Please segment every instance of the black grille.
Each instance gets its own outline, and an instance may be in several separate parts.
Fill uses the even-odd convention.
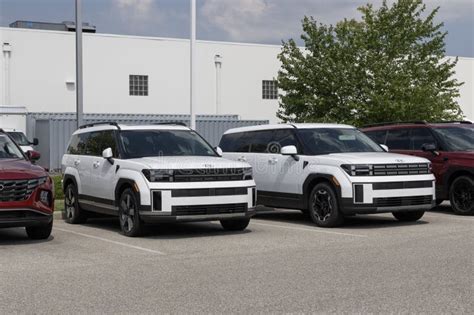
[[[180,216],[185,215],[200,215],[221,214],[238,213],[242,213],[246,212],[248,207],[246,203],[242,203],[238,204],[233,204],[211,205],[204,205],[172,206],[172,215]]]
[[[193,197],[214,196],[237,195],[246,195],[248,192],[246,187],[239,188],[219,188],[197,189],[190,189],[172,190],[172,197]]]
[[[430,172],[428,163],[420,163],[422,164],[414,163],[407,164],[373,164],[373,175],[376,176],[404,175],[425,174],[429,174]]]
[[[224,168],[222,169],[190,169],[176,170],[174,174],[174,182],[188,182],[211,181],[225,181],[244,180],[244,168]]]
[[[432,198],[434,198],[430,195],[425,195],[427,196],[420,196],[398,197],[378,198],[374,198],[374,205],[380,207],[386,207],[407,206],[422,205],[431,204],[432,202]]]
[[[24,201],[28,199],[36,188],[36,187],[45,182],[45,178],[36,178],[38,179],[22,180],[0,180],[0,202]]]
[[[379,190],[400,189],[421,188],[429,188],[433,186],[433,181],[412,181],[408,182],[396,182],[374,183],[373,185],[373,189],[375,190]]]

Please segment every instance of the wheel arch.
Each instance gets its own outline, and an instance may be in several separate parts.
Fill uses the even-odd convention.
[[[125,178],[120,178],[122,179],[119,179],[116,185],[114,194],[115,198],[114,203],[115,201],[115,206],[118,206],[119,200],[122,193],[125,189],[130,188],[135,192],[135,196],[137,199],[139,205],[141,205],[140,196],[140,191],[138,190],[138,186],[136,182],[134,180]]]
[[[340,184],[336,185],[334,181],[338,182],[334,175],[328,174],[323,174],[315,173],[308,176],[303,184],[303,205],[304,209],[308,209],[309,205],[309,197],[314,187],[318,184],[322,182],[328,183],[335,190],[339,204],[341,200],[341,189]]]
[[[447,179],[447,188],[449,193],[452,184],[455,179],[461,176],[468,176],[472,178],[474,175],[473,171],[464,169],[458,169],[449,174],[449,175]]]

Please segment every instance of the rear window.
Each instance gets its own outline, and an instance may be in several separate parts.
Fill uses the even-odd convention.
[[[372,140],[379,144],[385,144],[387,131],[385,130],[376,130],[374,131],[364,131],[365,134],[369,136]]]
[[[409,129],[389,129],[387,137],[386,144],[390,150],[410,150],[411,148],[410,144]]]

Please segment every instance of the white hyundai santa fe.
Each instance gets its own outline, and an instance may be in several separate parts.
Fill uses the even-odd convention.
[[[83,126],[72,135],[67,151],[62,160],[63,178],[63,187],[65,195],[65,221],[72,224],[84,222],[90,212],[118,215],[123,235],[136,236],[141,233],[143,224],[166,221],[204,221],[219,220],[225,230],[243,230],[248,226],[250,218],[254,213],[256,194],[255,183],[252,177],[252,170],[249,164],[225,159],[215,150],[196,132],[184,126],[174,125],[128,126],[111,123],[101,123]]]
[[[279,124],[237,128],[229,130],[222,137],[220,147],[224,152],[224,157],[252,165],[254,178],[257,186],[258,204],[271,207],[297,209],[309,214],[311,218],[318,226],[333,227],[342,224],[345,216],[352,215],[390,212],[400,221],[415,221],[421,218],[425,211],[433,207],[435,202],[435,179],[431,171],[431,163],[425,158],[389,153],[382,147],[353,126],[332,124]]]

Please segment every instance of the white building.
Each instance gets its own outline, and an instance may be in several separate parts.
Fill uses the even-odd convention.
[[[83,39],[84,111],[91,113],[130,113],[189,114],[189,41],[184,39],[157,38],[85,33]],[[75,34],[70,32],[7,28],[0,28],[0,41],[3,51],[0,60],[0,104],[26,106],[30,112],[75,112]],[[277,56],[281,46],[237,43],[197,41],[197,95],[196,114],[238,114],[243,119],[267,119],[275,123],[278,104],[272,80],[276,77],[280,66]],[[466,83],[461,87],[460,104],[467,118],[474,121],[474,58],[460,58],[456,70],[457,79]]]

